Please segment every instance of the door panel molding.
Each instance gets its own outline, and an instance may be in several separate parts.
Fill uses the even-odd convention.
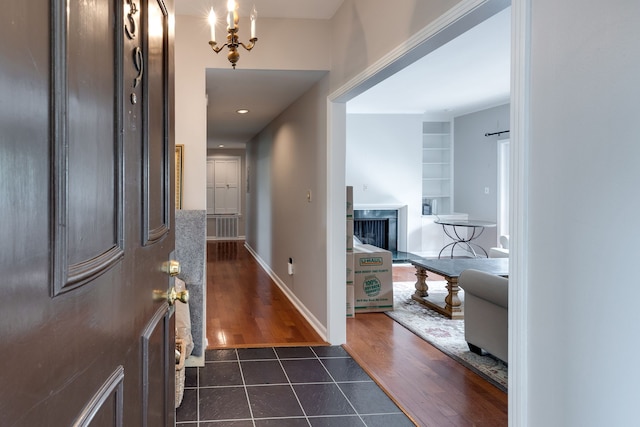
[[[158,242],[168,234],[170,226],[171,189],[173,185],[170,170],[174,153],[170,152],[169,123],[169,113],[168,104],[162,101],[167,97],[169,86],[169,59],[168,11],[162,0],[146,0],[141,2],[142,11],[142,52],[147,61],[142,79],[143,105],[143,172],[143,206],[142,213],[143,245],[151,245]],[[162,176],[160,180],[156,179],[157,176]]]
[[[83,409],[73,425],[73,427],[83,427],[90,426],[92,422],[100,412],[101,408],[108,412],[109,408],[104,404],[113,398],[113,414],[105,413],[105,418],[113,419],[113,427],[123,427],[123,395],[124,369],[122,366],[118,366]]]
[[[113,21],[123,26],[122,9],[117,1],[104,2],[104,14],[61,2],[51,2],[51,42],[50,46],[52,62],[50,98],[51,102],[50,146],[52,151],[51,188],[52,209],[50,213],[52,264],[52,297],[80,287],[102,274],[118,262],[124,256],[123,203],[123,156],[122,137],[123,41],[121,36],[112,30]],[[91,61],[82,61],[70,57],[87,51],[99,51],[113,69],[96,73]],[[94,182],[76,182],[74,172],[97,164]],[[93,184],[96,192],[83,199],[73,199],[74,189]],[[90,29],[86,22],[101,24],[91,29],[97,31],[103,30],[114,38],[83,37],[85,31]],[[106,90],[113,100],[110,117],[100,110]],[[102,137],[105,133],[110,136],[93,145],[99,147],[92,152],[91,144],[82,144],[86,139]],[[73,219],[97,218],[90,230]],[[81,52],[69,48],[70,42],[74,42]],[[84,108],[84,104],[97,105],[94,109]],[[71,19],[70,12],[79,16],[76,20]],[[88,231],[96,234],[85,238]]]
[[[161,390],[163,393],[162,400],[165,406],[164,414],[173,409],[167,407],[169,401],[174,402],[174,396],[170,397],[167,391],[175,389],[167,384],[170,378],[175,378],[175,362],[171,364],[169,354],[173,354],[173,349],[169,348],[172,310],[168,304],[164,303],[156,311],[143,331],[141,336],[142,342],[142,365],[141,369],[142,395],[142,423],[143,427],[152,426],[157,426],[153,422],[149,423],[150,417],[151,395],[153,391]],[[163,347],[162,352],[163,358],[159,362],[165,375],[150,375],[153,366],[152,355],[159,353],[152,351],[153,341],[154,336],[159,337]],[[164,382],[161,387],[152,387],[151,382],[152,379],[163,378]],[[169,425],[169,420],[165,419],[163,425]],[[166,375],[172,369],[172,377]]]

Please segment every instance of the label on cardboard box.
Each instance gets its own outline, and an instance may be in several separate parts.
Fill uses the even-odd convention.
[[[359,266],[382,266],[383,264],[383,259],[382,257],[370,256],[371,257],[367,257],[359,258]]]
[[[393,309],[393,292],[391,252],[369,245],[356,245],[354,248],[354,256],[355,272],[354,276],[355,298],[355,312],[366,312],[387,311]]]

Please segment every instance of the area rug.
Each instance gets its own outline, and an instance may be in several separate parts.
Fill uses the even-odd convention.
[[[394,320],[444,353],[481,376],[502,390],[506,392],[508,384],[507,365],[503,362],[491,356],[480,356],[470,351],[464,337],[464,320],[451,320],[411,299],[411,295],[415,292],[415,282],[394,282],[394,311],[384,312]],[[434,295],[440,293],[444,296],[446,292],[446,281],[428,281],[429,294]],[[461,300],[464,300],[464,293],[461,289],[459,295]]]

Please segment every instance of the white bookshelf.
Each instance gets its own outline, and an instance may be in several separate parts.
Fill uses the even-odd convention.
[[[452,155],[451,122],[423,122],[422,161],[422,196],[423,204],[429,204],[428,213],[423,210],[423,214],[451,214],[452,204]]]

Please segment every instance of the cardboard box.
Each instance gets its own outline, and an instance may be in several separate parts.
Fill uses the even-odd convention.
[[[349,218],[346,222],[346,249],[348,253],[353,252],[354,238],[354,220]]]
[[[346,312],[346,316],[347,318],[351,318],[355,317],[354,302],[354,286],[352,285],[347,285],[346,287],[347,295]]]
[[[354,283],[355,272],[354,269],[354,255],[352,251],[351,253],[347,253],[346,258],[346,284],[349,285],[353,285]]]
[[[392,259],[391,252],[371,245],[354,245],[354,269],[355,313],[362,312],[379,312],[393,310],[393,290],[392,267]]]
[[[346,189],[346,218],[349,219],[353,219],[354,212],[353,199],[353,187],[351,186],[347,186]]]

